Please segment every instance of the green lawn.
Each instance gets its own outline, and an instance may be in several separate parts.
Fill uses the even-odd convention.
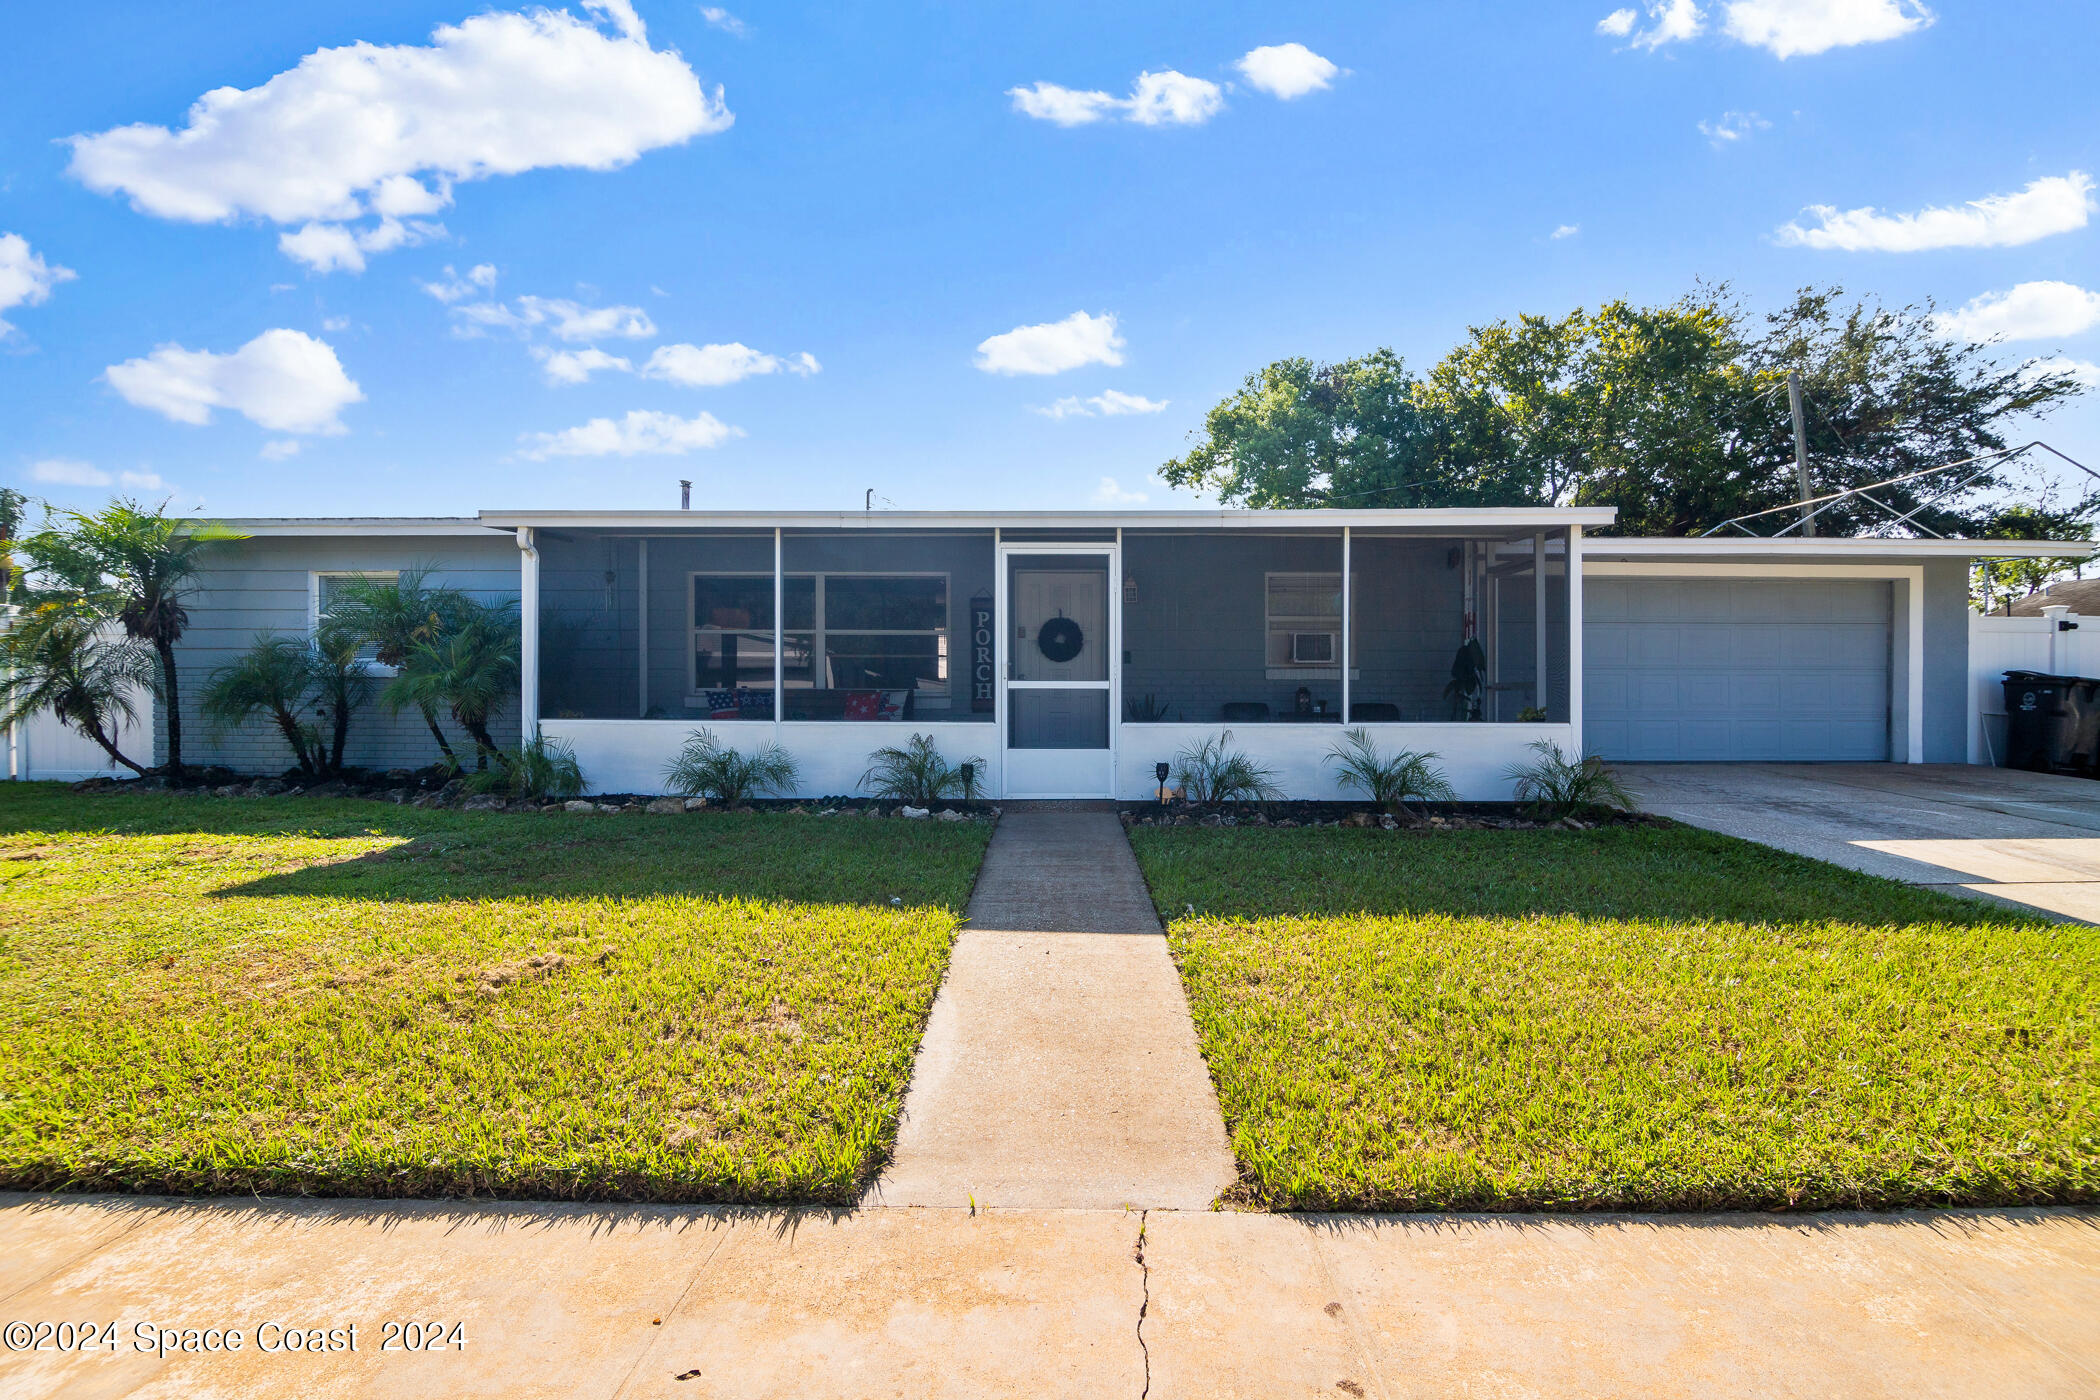
[[[1277,1209],[1707,1208],[2091,1201],[2100,1197],[2100,929],[2041,922],[1683,827],[1402,834],[1351,830],[1137,829],[1132,840],[1165,919],[1243,1174],[1241,1197]]]
[[[888,1151],[914,1053],[990,829],[984,825],[788,815],[496,815],[426,812],[363,801],[73,794],[59,787],[0,784],[0,1187],[668,1200],[849,1200]]]

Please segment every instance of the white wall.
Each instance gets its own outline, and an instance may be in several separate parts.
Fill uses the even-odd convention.
[[[777,739],[802,768],[794,797],[856,795],[872,749],[905,743],[914,734],[928,734],[951,764],[973,759],[987,762],[987,792],[1002,793],[997,728],[987,723],[907,724],[765,723],[732,722],[710,725],[661,721],[550,719],[541,722],[544,735],[572,745],[591,793],[663,792],[662,773],[692,731],[707,726],[731,746],[747,753]],[[1507,801],[1512,793],[1506,769],[1534,758],[1527,745],[1546,739],[1574,752],[1573,730],[1564,724],[1365,724],[1382,752],[1392,754],[1404,748],[1436,753],[1438,765],[1465,801]],[[1341,736],[1339,725],[1256,724],[1232,728],[1232,745],[1272,769],[1287,798],[1310,800],[1355,799],[1363,794],[1340,790],[1325,756]],[[1195,724],[1119,724],[1115,795],[1125,800],[1147,801],[1156,795],[1154,766],[1218,733],[1223,726]]]
[[[91,739],[60,722],[50,711],[42,711],[9,730],[0,730],[0,741],[5,747],[5,776],[26,781],[73,781],[104,776],[134,777],[133,771],[112,762],[102,748]],[[135,761],[152,766],[153,700],[143,689],[133,696],[137,718],[121,726],[114,737],[118,748]]]
[[[2081,624],[2074,630],[2059,630],[2050,618],[1971,614],[1968,655],[1970,703],[1967,762],[2003,766],[2006,738],[2003,675],[2007,670],[2028,670],[2052,674],[2100,677],[2100,617],[2066,616],[2065,621]]]

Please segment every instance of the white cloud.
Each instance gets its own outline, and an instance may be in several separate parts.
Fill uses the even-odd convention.
[[[1070,89],[1041,80],[1029,87],[1008,89],[1015,110],[1031,117],[1070,127],[1087,124],[1115,115],[1143,125],[1202,125],[1224,107],[1223,91],[1217,84],[1170,70],[1140,73],[1128,98],[1119,99],[1104,91]]]
[[[30,468],[31,479],[39,483],[85,487],[108,486],[114,481],[110,474],[86,462],[72,459],[52,458],[35,462]]]
[[[1598,21],[1595,27],[1597,33],[1609,37],[1624,38],[1631,34],[1639,18],[1637,11],[1630,8],[1623,8],[1614,11]]]
[[[452,314],[463,322],[460,333],[472,336],[485,327],[509,329],[524,334],[535,328],[544,329],[565,342],[589,342],[610,338],[648,338],[657,335],[657,327],[644,309],[632,306],[587,307],[573,301],[528,295],[519,297],[514,305],[497,302],[474,302],[451,306]],[[437,291],[427,283],[426,290]]]
[[[1063,397],[1046,406],[1032,406],[1030,411],[1055,420],[1073,417],[1118,416],[1142,415],[1159,413],[1169,406],[1169,401],[1154,400],[1112,389],[1084,399],[1077,396]]]
[[[1334,78],[1341,70],[1334,63],[1295,41],[1281,45],[1257,47],[1249,51],[1234,65],[1250,85],[1280,99],[1289,100],[1330,87]]]
[[[2037,378],[2047,374],[2066,374],[2082,387],[2088,389],[2100,389],[2100,364],[2064,357],[2056,357],[2031,361],[2024,369],[2029,378]]]
[[[1983,294],[1956,311],[1937,317],[1938,329],[1950,337],[1974,341],[2000,339],[2009,341],[2076,336],[2100,324],[2100,294],[2062,281],[2038,281],[2019,284],[2007,292]]]
[[[1729,111],[1713,122],[1701,121],[1697,123],[1698,129],[1717,150],[1746,139],[1756,131],[1769,129],[1772,124],[1755,111]]]
[[[346,431],[337,417],[342,409],[365,398],[358,385],[347,376],[330,345],[298,331],[272,328],[229,354],[189,350],[174,344],[159,346],[151,354],[108,367],[105,378],[126,401],[180,422],[196,425],[208,423],[214,408],[236,411],[267,430],[285,433],[340,433]]]
[[[323,331],[332,332],[340,332],[348,329],[351,324],[350,318],[346,316],[326,317],[321,322]]]
[[[523,455],[532,460],[569,456],[681,455],[692,450],[712,448],[731,438],[744,436],[743,429],[723,424],[707,411],[689,419],[662,412],[634,410],[618,420],[602,417],[556,433],[527,434],[520,440],[530,444]]]
[[[747,37],[750,31],[748,25],[741,19],[725,9],[718,7],[702,7],[700,12],[707,25],[739,38]]]
[[[534,355],[540,360],[547,382],[559,385],[573,385],[587,382],[592,373],[600,371],[630,372],[633,368],[630,361],[592,347],[577,351],[557,351],[535,346]]]
[[[1917,0],[1731,0],[1723,6],[1725,33],[1739,42],[1767,49],[1781,59],[1799,55],[1816,55],[1834,48],[1894,39],[1934,23],[1934,14]]]
[[[259,454],[265,461],[285,461],[299,454],[302,444],[298,439],[276,439],[265,442],[260,450]]]
[[[1129,105],[1129,120],[1146,125],[1201,125],[1224,108],[1223,93],[1217,84],[1170,70],[1155,73],[1148,71],[1139,74]]]
[[[1688,41],[1703,32],[1705,17],[1695,0],[1650,0],[1647,9],[1649,24],[1648,28],[1635,30],[1639,17],[1630,9],[1615,10],[1597,25],[1598,32],[1607,36],[1627,38],[1631,46],[1654,49],[1670,43]]]
[[[2093,179],[2075,170],[2066,176],[2037,179],[2019,193],[1990,196],[1959,207],[1934,207],[1915,214],[1885,214],[1870,206],[1844,212],[1824,204],[1806,210],[1820,222],[1811,228],[1792,221],[1777,230],[1781,244],[1847,251],[1905,252],[1960,247],[2002,247],[2022,245],[2052,235],[2084,228],[2095,206]]]
[[[547,167],[611,170],[655,149],[727,128],[733,120],[718,89],[708,92],[676,51],[652,49],[629,0],[584,0],[585,20],[561,10],[486,13],[434,29],[430,46],[358,44],[317,50],[255,89],[215,88],[193,103],[180,130],[144,122],[71,138],[70,174],[98,193],[123,193],[140,212],[169,219],[211,223],[250,216],[300,228],[280,240],[286,252],[319,271],[361,268],[365,254],[410,242],[418,229],[402,221],[447,207],[456,184]]]
[[[156,473],[148,472],[125,471],[120,474],[120,481],[127,487],[140,490],[151,491],[163,489],[167,486],[166,481]]]
[[[1576,224],[1563,224],[1556,227],[1549,236],[1550,240],[1558,241],[1578,236],[1580,232],[1580,226]]]
[[[0,234],[0,338],[7,335],[14,329],[4,318],[4,313],[18,306],[42,304],[56,285],[76,278],[77,274],[68,268],[49,263],[41,256],[33,252],[27,240],[16,233]]]
[[[1094,504],[1105,506],[1134,505],[1144,503],[1148,498],[1147,493],[1125,490],[1112,476],[1102,476],[1093,495]]]
[[[1094,363],[1117,366],[1124,362],[1120,351],[1125,342],[1116,332],[1116,318],[1112,313],[1096,316],[1080,311],[1058,322],[1018,327],[1008,332],[987,338],[977,346],[976,366],[985,372],[1000,374],[1052,374]]]
[[[738,342],[700,346],[683,343],[659,346],[640,371],[646,377],[660,379],[690,387],[720,387],[754,376],[786,372],[806,376],[820,372],[821,366],[808,351],[787,359],[755,350]]]
[[[448,264],[444,269],[444,280],[440,282],[418,282],[424,291],[438,300],[448,305],[472,296],[483,294],[492,289],[497,279],[497,270],[492,264],[476,264],[462,277]]]

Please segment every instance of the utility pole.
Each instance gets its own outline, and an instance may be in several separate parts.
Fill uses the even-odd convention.
[[[1792,422],[1798,494],[1801,505],[1801,523],[1803,536],[1814,536],[1817,532],[1812,508],[1809,503],[1813,495],[1809,475],[1805,418],[1800,375],[1798,370],[1789,370],[1787,381]]]

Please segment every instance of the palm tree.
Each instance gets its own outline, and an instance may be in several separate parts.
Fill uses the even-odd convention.
[[[370,698],[372,679],[368,662],[360,655],[361,639],[349,630],[324,620],[309,648],[310,683],[315,692],[313,703],[316,713],[330,721],[330,735],[325,760],[325,772],[340,773],[352,716]]]
[[[136,502],[118,499],[97,513],[57,512],[51,518],[65,522],[63,527],[48,526],[23,542],[23,550],[39,573],[46,575],[75,600],[121,623],[127,637],[150,646],[160,665],[154,692],[165,708],[169,775],[179,781],[183,776],[181,711],[175,648],[190,622],[185,601],[195,590],[203,551],[214,542],[245,538],[222,527],[167,518],[162,509],[144,510]]]
[[[434,707],[444,703],[455,721],[474,738],[477,749],[477,770],[485,770],[491,754],[507,766],[507,759],[487,730],[489,716],[506,697],[516,694],[519,676],[519,634],[516,600],[487,604],[468,599],[456,627],[434,639],[418,643],[405,657],[400,672],[384,693],[385,702],[396,712],[409,705]]]
[[[113,736],[122,723],[136,719],[132,691],[153,682],[153,656],[135,640],[111,638],[98,620],[83,609],[48,603],[24,620],[0,644],[0,729],[15,725],[48,708],[62,724],[90,737],[115,762],[143,776],[147,770],[119,750]]]
[[[315,653],[300,639],[264,633],[241,655],[212,672],[202,698],[202,711],[217,724],[227,727],[243,723],[258,711],[267,712],[292,750],[300,771],[314,774],[322,768],[321,739],[315,728],[300,717],[315,682]]]
[[[21,525],[27,510],[28,498],[13,488],[0,487],[0,608],[6,607],[11,601],[14,579],[12,548],[19,537]]]
[[[361,576],[342,581],[325,619],[347,630],[362,643],[374,647],[374,661],[399,673],[411,652],[453,630],[471,605],[466,595],[454,588],[428,584],[429,566],[406,570],[391,580]],[[457,759],[437,719],[437,705],[427,701],[417,705],[448,766],[457,768]]]

